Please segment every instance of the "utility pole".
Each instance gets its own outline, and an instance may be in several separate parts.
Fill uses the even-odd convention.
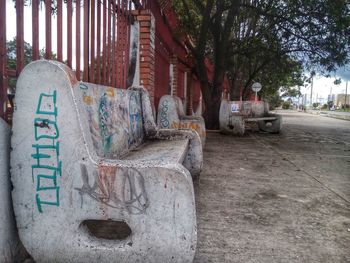
[[[313,71],[311,73],[311,84],[310,99],[310,106],[312,110],[313,104],[312,98],[313,94],[313,77],[314,77],[316,73]]]
[[[346,83],[345,96],[345,106],[344,110],[346,111],[347,105],[347,95],[348,81]]]
[[[328,103],[328,110],[330,110],[331,106],[330,105],[330,101],[332,101],[332,85],[330,88],[330,92],[329,99],[327,105]]]
[[[310,100],[310,105],[312,109],[313,106],[312,102],[313,90],[313,75],[311,78],[311,85]]]

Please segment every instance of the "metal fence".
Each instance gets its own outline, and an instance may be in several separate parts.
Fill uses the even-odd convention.
[[[130,25],[134,22],[131,10],[148,8],[152,1],[126,0],[18,0],[12,1],[0,0],[0,116],[10,122],[13,109],[13,95],[9,87],[9,78],[17,78],[27,62],[37,60],[41,58],[58,60],[65,63],[75,71],[78,80],[122,88],[126,87],[129,58]],[[6,19],[7,11],[15,6],[16,16],[16,36],[15,40],[16,48],[14,59],[15,66],[10,67],[7,60],[8,52],[6,33],[9,25],[6,25]],[[23,23],[31,24],[31,51],[29,57],[25,51],[24,30],[28,30],[28,26]],[[24,8],[31,8],[30,17],[24,17]],[[44,46],[39,47],[39,43],[44,37]],[[39,30],[45,28],[45,31]]]

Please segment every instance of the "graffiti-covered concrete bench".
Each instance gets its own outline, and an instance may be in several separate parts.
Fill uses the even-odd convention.
[[[196,246],[196,220],[193,184],[190,172],[195,174],[200,171],[202,164],[202,149],[198,134],[190,130],[158,130],[155,124],[147,92],[141,88],[123,90],[90,84],[77,82],[72,71],[63,64],[57,62],[41,60],[30,64],[22,72],[17,82],[16,107],[14,114],[12,144],[16,146],[11,154],[12,180],[14,185],[13,200],[20,237],[29,252],[37,262],[192,262]]]
[[[261,131],[273,133],[279,133],[282,127],[282,116],[277,114],[270,113],[268,103],[263,101],[229,101],[224,99],[221,103],[219,116],[220,126],[220,132],[227,134],[236,134],[243,135],[246,129],[247,124],[252,123],[256,123],[258,127]]]
[[[10,163],[10,127],[4,120],[0,118],[0,262],[8,263],[15,262],[20,262],[21,257],[20,253],[20,249],[21,249],[16,227],[16,225],[13,213],[11,195],[10,172],[9,161]]]
[[[176,96],[165,95],[161,97],[159,102],[157,119],[157,123],[160,128],[173,129],[191,129],[195,130],[200,136],[203,146],[204,146],[206,135],[205,123],[203,117],[199,116],[189,116],[185,115],[184,110],[183,104],[180,98]]]

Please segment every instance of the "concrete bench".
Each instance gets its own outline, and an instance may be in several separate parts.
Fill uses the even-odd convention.
[[[10,127],[4,120],[0,118],[0,201],[0,262],[8,263],[15,262],[19,262],[21,255],[19,255],[20,251],[20,245],[15,222],[12,205],[11,194],[10,171],[9,167],[10,151]]]
[[[160,128],[171,129],[192,129],[196,131],[199,135],[201,139],[203,147],[204,146],[206,137],[206,133],[205,124],[203,117],[199,116],[185,116],[183,104],[180,98],[176,96],[165,95],[161,97],[158,108],[157,123]]]
[[[11,155],[12,179],[14,185],[13,200],[20,238],[29,252],[37,262],[192,262],[196,247],[196,217],[193,184],[190,172],[194,175],[200,172],[202,164],[202,148],[198,134],[190,130],[158,130],[155,124],[147,91],[141,88],[122,90],[77,81],[72,71],[62,63],[42,60],[29,64],[22,72],[17,82],[16,107],[14,114],[12,144],[14,148]]]
[[[277,114],[270,113],[268,103],[263,101],[229,101],[224,99],[221,103],[219,116],[220,120],[220,131],[225,134],[235,134],[244,135],[246,128],[246,124],[253,123],[257,124],[259,130],[266,132],[273,133],[279,133],[282,127],[282,116]]]

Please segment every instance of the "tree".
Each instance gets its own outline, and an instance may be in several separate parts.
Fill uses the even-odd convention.
[[[16,52],[16,37],[15,37],[11,40],[6,42],[7,58],[7,68],[11,70],[16,70],[16,66],[17,62],[16,57],[17,59]],[[24,65],[25,65],[29,64],[32,60],[32,46],[28,43],[24,41]],[[12,95],[13,93],[14,95],[16,84],[16,78],[9,78],[8,85]],[[45,50],[44,48],[39,51],[39,56],[40,58],[44,58],[45,54]],[[56,54],[52,53],[52,59],[56,59]]]
[[[206,122],[208,128],[218,127],[218,115],[220,104],[222,88],[226,71],[228,60],[226,54],[231,38],[231,30],[236,16],[239,10],[240,0],[215,1],[217,0],[199,1],[175,0],[173,2],[175,9],[178,13],[180,18],[180,22],[188,34],[190,39],[187,43],[196,62],[196,72],[200,80],[202,93],[206,108],[204,115]],[[209,77],[205,65],[205,60],[208,56],[214,63],[214,74],[212,83],[209,83]]]
[[[6,45],[7,53],[7,68],[11,70],[16,70],[16,37],[14,37],[13,40],[7,41]],[[26,42],[24,42],[24,65],[26,65],[31,62],[32,50],[32,48],[30,44]],[[16,83],[16,78],[9,78],[8,83],[9,88],[11,92],[11,94],[14,94]]]
[[[237,97],[240,88],[238,82],[243,82],[244,93],[247,97],[248,88],[254,80],[261,78],[276,78],[297,73],[297,65],[307,68],[312,67],[322,71],[330,71],[348,62],[349,58],[347,53],[350,45],[350,8],[347,0],[316,0],[303,1],[299,0],[282,1],[272,0],[267,1],[249,0],[234,1],[216,0],[174,0],[174,7],[179,16],[181,24],[190,37],[189,46],[197,65],[196,70],[202,85],[202,91],[206,109],[205,115],[208,128],[215,128],[218,124],[218,112],[222,85],[225,73],[230,72],[231,86],[231,95]],[[205,56],[209,57],[214,64],[214,74],[212,86],[208,84],[204,63]],[[291,69],[290,65],[295,65]]]

